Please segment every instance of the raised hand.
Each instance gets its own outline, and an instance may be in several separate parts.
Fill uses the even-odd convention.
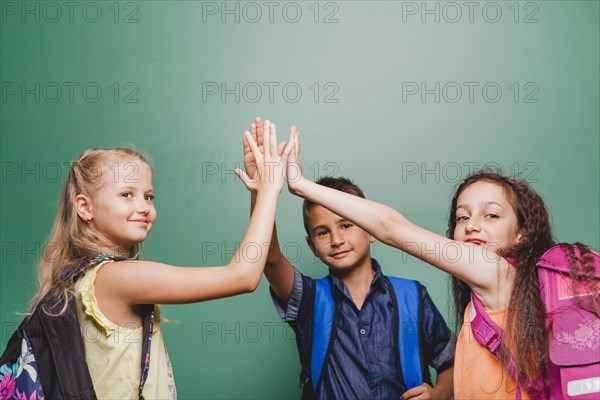
[[[280,191],[283,183],[284,171],[286,167],[288,158],[294,146],[294,138],[290,134],[290,140],[286,145],[285,141],[277,145],[276,129],[275,125],[266,120],[263,126],[262,119],[258,118],[250,127],[250,131],[244,132],[244,154],[245,172],[236,168],[235,172],[240,178],[246,187],[253,192],[258,192],[263,189],[274,188]]]
[[[296,194],[296,189],[298,184],[304,177],[303,171],[300,159],[300,149],[299,132],[296,126],[292,126],[290,129],[290,140],[294,140],[295,145],[289,156],[287,164],[287,176],[288,188],[291,193]]]
[[[256,170],[256,162],[251,148],[247,140],[244,137],[243,144],[243,155],[245,170],[248,176],[253,180]],[[261,153],[264,153],[263,148],[263,143],[264,125],[262,120],[260,117],[256,117],[254,122],[250,124],[249,133],[257,144]],[[286,142],[282,142],[278,144],[277,151],[278,155],[281,156],[285,148]]]

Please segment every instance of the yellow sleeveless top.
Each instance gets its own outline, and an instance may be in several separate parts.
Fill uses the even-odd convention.
[[[454,395],[456,400],[469,399],[483,400],[488,399],[507,399],[514,400],[516,396],[516,383],[513,377],[509,376],[499,359],[477,341],[473,335],[470,324],[471,318],[469,313],[473,304],[469,303],[464,313],[464,322],[458,337],[455,356],[454,375]],[[494,311],[486,311],[491,320],[504,329],[507,307]],[[521,395],[523,400],[528,400],[530,396],[521,388]]]
[[[85,357],[98,399],[138,399],[140,380],[142,369],[141,363],[143,336],[142,327],[133,328],[123,327],[113,323],[100,311],[95,294],[94,283],[99,269],[113,260],[107,260],[90,269],[76,282],[75,291],[79,323],[84,343]],[[159,308],[155,305],[155,318],[151,343],[151,353],[149,370],[143,393],[145,399],[177,399],[173,374],[167,350],[161,333]]]

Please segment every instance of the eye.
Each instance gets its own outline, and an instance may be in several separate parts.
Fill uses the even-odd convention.
[[[146,200],[154,201],[154,197],[155,199],[154,195],[145,195],[144,199],[145,197],[145,201]]]
[[[316,236],[323,236],[327,234],[328,232],[327,230],[323,229],[322,230],[318,230],[316,234]]]
[[[346,223],[344,224],[342,224],[341,228],[343,229],[347,229],[353,226],[351,225],[353,224]]]
[[[500,217],[497,214],[493,213],[487,213],[485,217],[489,219],[497,219]]]
[[[458,216],[456,219],[456,220],[458,223],[467,221],[469,218],[468,216],[462,215],[463,216]]]
[[[126,198],[129,198],[133,197],[133,193],[131,192],[125,192],[120,195]]]

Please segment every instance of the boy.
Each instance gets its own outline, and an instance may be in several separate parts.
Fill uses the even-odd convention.
[[[317,281],[303,275],[291,265],[279,249],[275,227],[265,273],[271,285],[271,293],[281,318],[294,329],[303,371],[303,398],[336,399],[383,399],[400,398],[439,399],[451,397],[455,336],[449,329],[424,288],[417,284],[418,290],[409,295],[403,291],[395,291],[390,279],[384,276],[378,263],[370,255],[370,244],[376,240],[357,226],[319,205],[305,200],[303,207],[304,224],[307,232],[306,241],[313,253],[329,267],[329,280],[323,282],[330,288],[335,317],[329,323],[319,320],[324,302],[315,307],[315,297],[320,298]],[[410,345],[398,337],[399,326],[406,327],[405,314],[397,311],[403,301],[418,305],[420,315],[414,319],[419,321],[412,332],[414,339],[417,328],[419,333],[416,345]],[[324,178],[317,183],[364,198],[362,191],[349,180],[341,178]],[[260,146],[264,134],[275,135],[275,126],[258,118],[249,130]],[[247,173],[251,179],[256,172],[251,151],[246,142],[244,149],[244,159]],[[410,372],[402,369],[417,369],[421,379],[415,387],[406,387],[405,379]],[[438,373],[437,385],[431,388],[427,365],[435,367]],[[313,336],[320,334],[320,325],[332,326],[330,336],[324,335],[318,342]],[[409,353],[417,355],[417,364],[405,364],[400,360]],[[313,361],[315,345],[322,351],[322,363]],[[299,149],[294,149],[295,155],[298,160]]]

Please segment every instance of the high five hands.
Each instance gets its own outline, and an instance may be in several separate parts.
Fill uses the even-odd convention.
[[[236,173],[250,191],[256,192],[257,181],[265,179],[263,171],[267,173],[277,180],[281,179],[280,190],[282,185],[282,179],[285,173],[287,179],[289,192],[294,193],[298,184],[304,177],[300,157],[300,150],[299,133],[295,125],[291,127],[289,141],[277,143],[276,132],[276,126],[268,120],[264,121],[258,116],[251,125],[249,130],[244,133],[243,147],[245,172],[236,168]]]
[[[294,148],[295,138],[291,132],[289,141],[277,144],[276,129],[275,124],[270,123],[268,120],[263,124],[259,117],[251,126],[250,131],[244,132],[244,157],[245,171],[238,169],[235,170],[236,175],[240,178],[248,190],[255,193],[268,188],[275,188],[280,192],[283,184],[283,178],[289,159]]]

